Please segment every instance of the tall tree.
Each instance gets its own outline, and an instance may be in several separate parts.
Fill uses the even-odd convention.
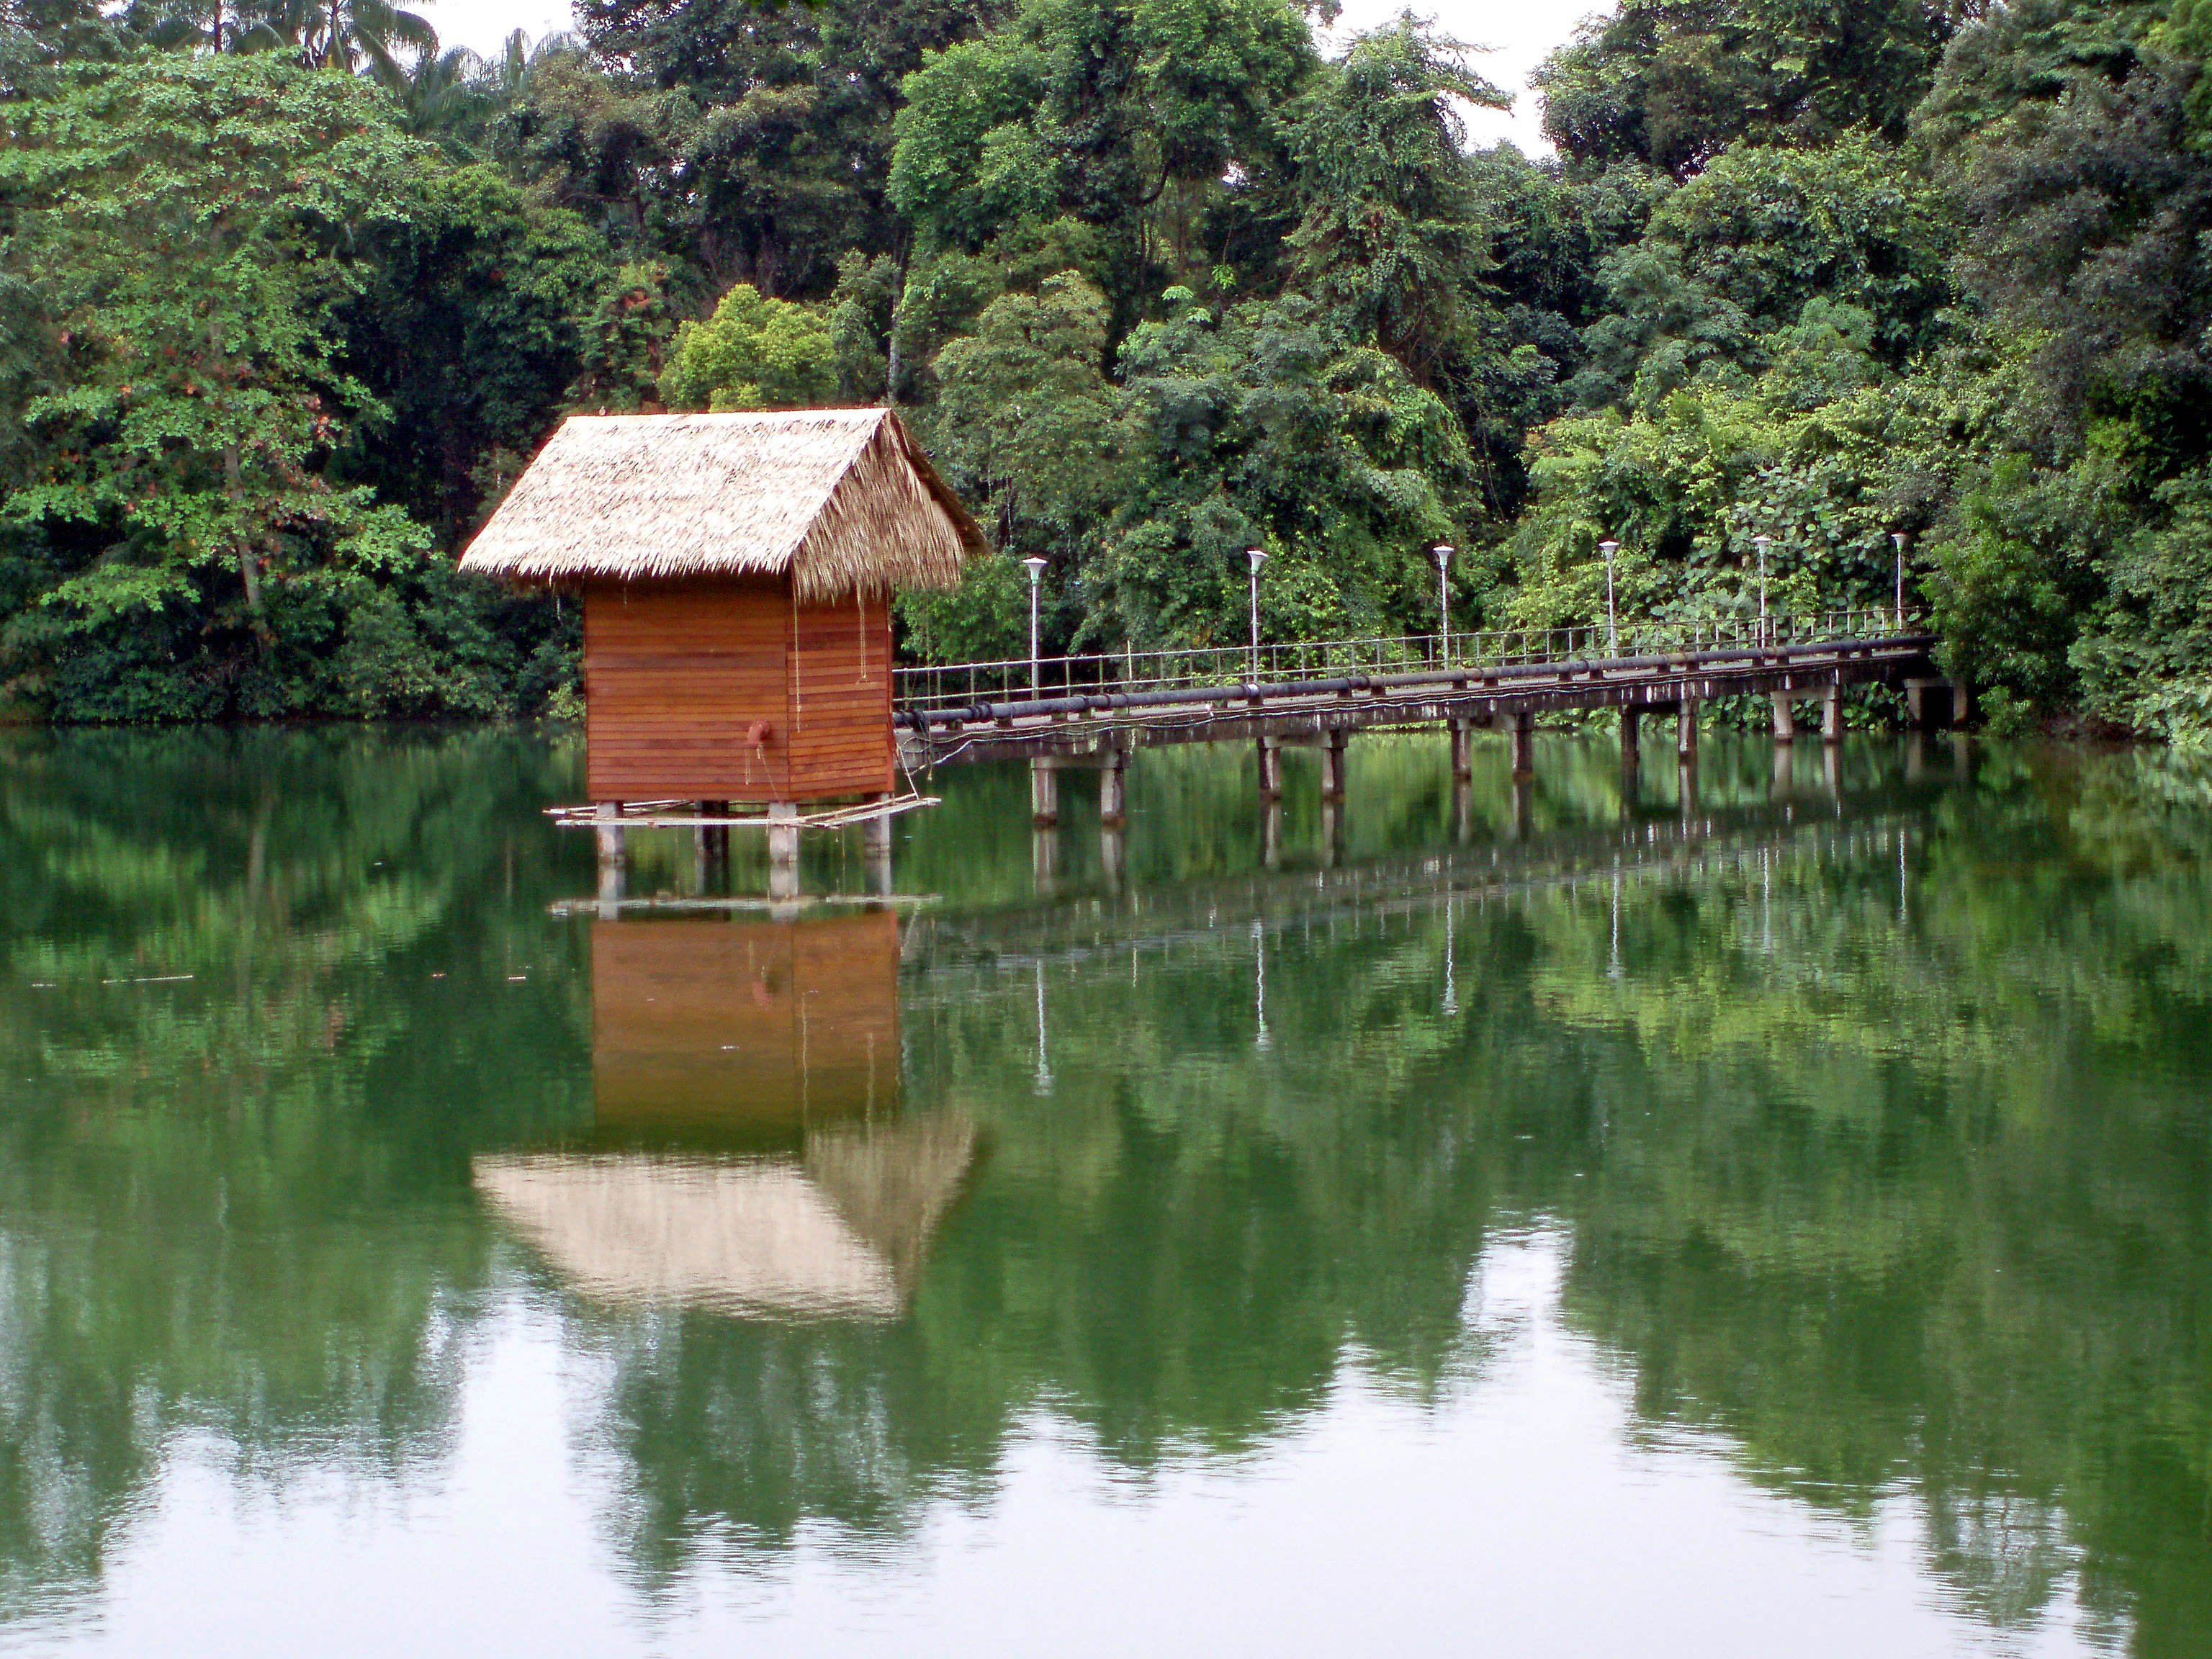
[[[418,599],[446,609],[434,626],[481,655],[493,644],[451,599],[450,568],[427,558],[428,538],[398,511],[325,476],[334,451],[375,407],[365,387],[334,362],[335,307],[361,287],[344,246],[365,229],[404,216],[410,186],[435,158],[392,128],[386,95],[365,82],[266,56],[143,58],[66,70],[53,97],[0,106],[0,188],[15,207],[6,268],[36,289],[59,368],[27,408],[34,469],[8,496],[6,519],[49,548],[44,592],[9,623],[3,642],[18,667],[46,665],[47,694],[80,714],[139,718],[331,708],[497,708],[480,681],[459,700],[421,631],[431,611],[407,611]]]
[[[1911,112],[1927,90],[1946,43],[1960,24],[1981,14],[1985,0],[1625,0],[1615,10],[1595,15],[1538,70],[1536,83],[1545,96],[1545,130],[1565,155],[1583,163],[1645,162],[1686,177],[1741,137],[1820,143],[1850,125],[1868,125],[1893,138],[1902,137]]]
[[[850,0],[834,5],[763,5],[737,0],[586,0],[577,10],[584,40],[629,95],[681,100],[682,116],[662,115],[663,146],[682,178],[683,208],[665,216],[654,252],[699,265],[716,291],[742,279],[771,297],[820,296],[834,285],[838,259],[850,249],[881,254],[901,246],[904,232],[884,197],[902,82],[931,52],[965,38],[990,16],[990,0]]]

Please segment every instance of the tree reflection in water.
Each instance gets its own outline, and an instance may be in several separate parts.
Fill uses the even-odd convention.
[[[1521,842],[1486,776],[1462,848],[1437,748],[1379,744],[1357,758],[1348,848],[1326,877],[1296,775],[1276,872],[1237,756],[1146,756],[1113,887],[1071,835],[1052,902],[1036,902],[1018,775],[948,774],[943,812],[909,826],[902,884],[943,896],[910,920],[554,921],[550,900],[589,889],[588,854],[538,822],[570,763],[527,738],[342,737],[26,740],[0,780],[1,944],[0,1543],[13,1607],[99,1577],[108,1540],[182,1425],[223,1436],[244,1479],[338,1462],[403,1484],[444,1455],[466,1332],[521,1286],[556,1295],[568,1340],[609,1367],[589,1430],[610,1539],[648,1590],[728,1549],[772,1556],[807,1528],[895,1550],[939,1499],[988,1503],[1010,1447],[1040,1410],[1080,1426],[1094,1458],[1141,1478],[1190,1457],[1259,1453],[1306,1419],[1350,1370],[1440,1415],[1485,1375],[1467,1288],[1492,1241],[1540,1218],[1564,1247],[1563,1316],[1617,1359],[1645,1431],[1722,1436],[1747,1478],[1847,1520],[1905,1492],[1924,1516],[1931,1573],[1990,1626],[2024,1628],[2065,1584],[2139,1653],[2191,1652],[2212,1623],[2212,1370],[2205,988],[2212,983],[2212,799],[2204,770],[2171,757],[1990,753],[1969,784],[1902,782],[1903,756],[1855,746],[1832,785],[1810,755],[1778,792],[1765,753],[1711,745],[1694,814],[1657,777],[1624,823],[1609,755],[1553,745]]]

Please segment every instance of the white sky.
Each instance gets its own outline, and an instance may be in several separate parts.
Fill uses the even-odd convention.
[[[1527,90],[1526,76],[1549,51],[1569,37],[1579,19],[1591,12],[1612,9],[1607,0],[1410,0],[1415,14],[1435,18],[1447,33],[1472,45],[1495,49],[1476,61],[1482,74],[1519,98],[1510,115],[1469,111],[1468,123],[1475,143],[1485,143],[1509,137],[1530,155],[1546,153],[1534,94]],[[535,37],[572,24],[567,0],[416,0],[416,6],[437,27],[443,41],[489,53],[517,27]],[[1407,0],[1348,0],[1334,36],[1376,25],[1407,8]]]

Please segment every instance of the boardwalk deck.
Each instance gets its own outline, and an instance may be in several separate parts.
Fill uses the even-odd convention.
[[[1017,691],[963,702],[947,678],[1008,665],[974,665],[963,669],[903,671],[894,720],[908,766],[995,758],[1065,756],[1159,744],[1261,738],[1340,745],[1342,734],[1361,730],[1462,722],[1520,724],[1520,718],[1576,708],[1666,709],[1729,695],[1760,694],[1833,702],[1835,688],[1871,683],[1922,689],[1941,678],[1931,657],[1936,638],[1906,628],[1869,629],[1863,612],[1835,621],[1861,624],[1815,638],[1732,640],[1611,655],[1567,653],[1488,660],[1437,651],[1440,661],[1348,672],[1311,672],[1291,678],[1157,684],[1112,657],[1054,660],[1072,682],[1073,664],[1090,665],[1089,683],[1027,696]]]

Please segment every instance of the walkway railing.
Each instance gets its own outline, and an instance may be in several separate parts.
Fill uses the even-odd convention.
[[[1702,619],[1552,629],[1475,631],[1337,641],[1240,645],[901,667],[895,673],[895,710],[902,714],[924,714],[1013,700],[1206,689],[1257,683],[1285,686],[1351,675],[1592,660],[1740,647],[1751,650],[1905,635],[1920,625],[1917,614],[1884,607],[1759,618]]]

